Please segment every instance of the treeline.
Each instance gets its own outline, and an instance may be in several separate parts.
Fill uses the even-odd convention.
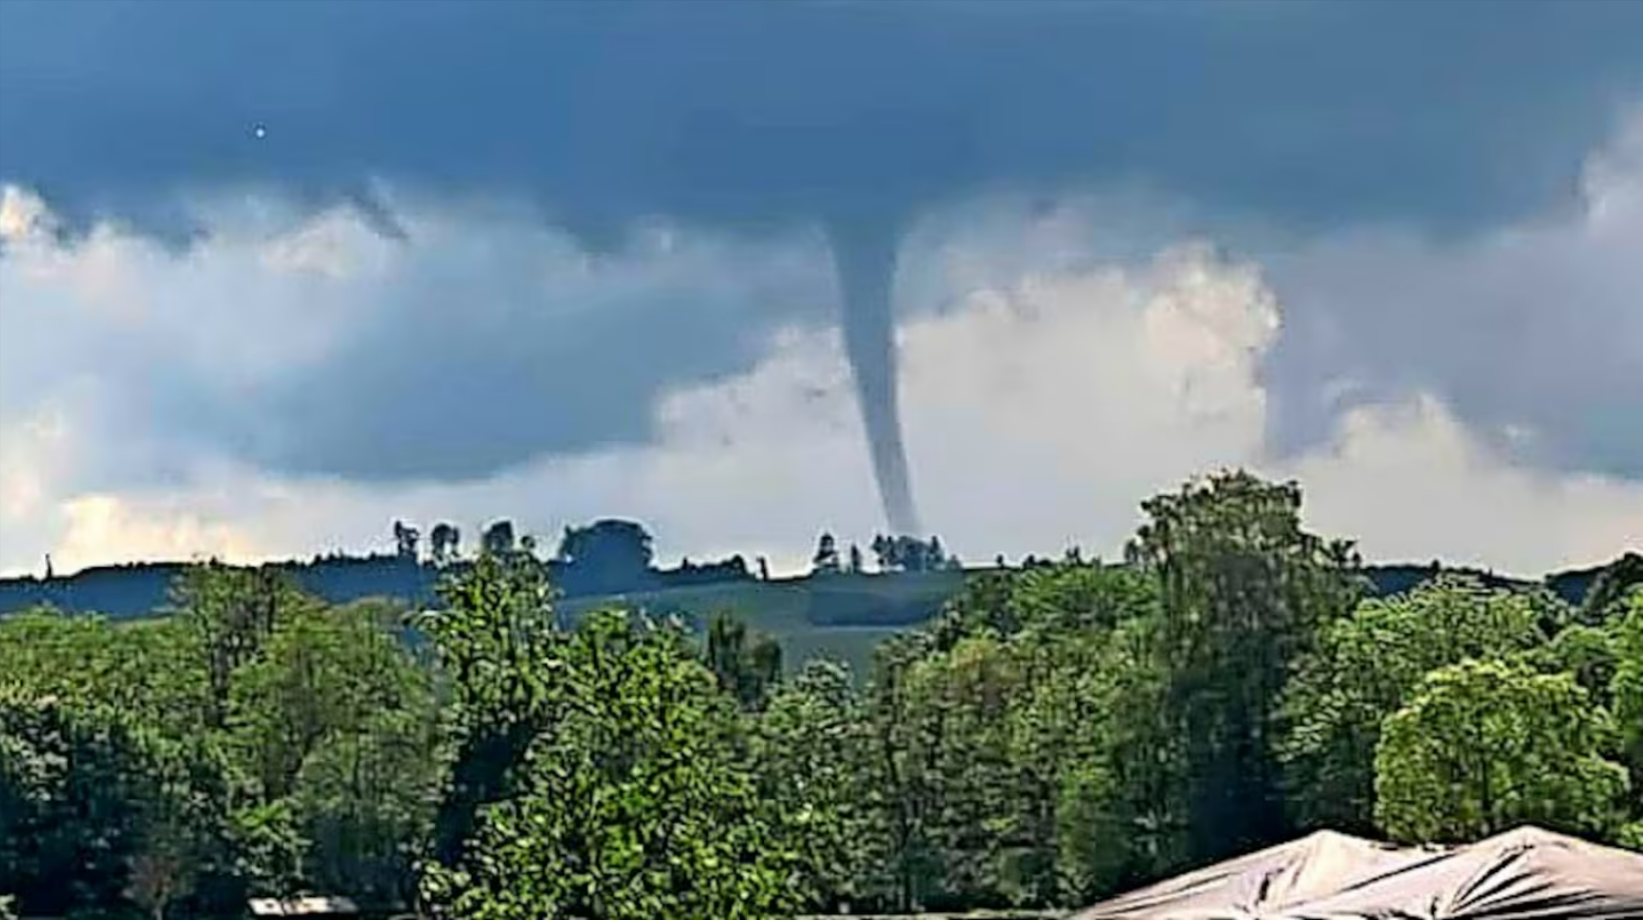
[[[757,556],[752,565],[741,555],[699,563],[687,558],[673,568],[655,567],[649,531],[635,522],[608,519],[564,530],[558,553],[545,562],[561,595],[570,599],[771,580],[766,558]],[[267,563],[305,590],[338,605],[368,598],[392,598],[417,606],[435,601],[439,579],[453,567],[466,565],[459,528],[446,522],[434,525],[425,544],[417,527],[396,520],[394,552],[358,556],[335,551],[304,560]],[[965,571],[957,557],[945,551],[939,538],[875,535],[865,553],[857,543],[844,544],[825,531],[818,541],[807,586],[822,595],[810,610],[812,625],[882,626],[921,621],[934,615],[949,595],[891,609],[837,592],[835,574],[878,574],[957,573]],[[66,576],[0,578],[0,615],[44,605],[70,611],[93,611],[117,618],[151,616],[164,607],[168,588],[188,565],[172,561],[94,567]],[[1435,562],[1428,565],[1377,565],[1364,568],[1373,595],[1401,594],[1444,571],[1469,572],[1491,587],[1528,588],[1533,584],[1484,571],[1445,569]],[[1591,569],[1557,572],[1541,583],[1571,604],[1579,604],[1598,572]],[[483,533],[478,548],[495,553],[520,549],[530,538],[517,536],[511,520],[494,521]],[[1012,563],[998,555],[992,568],[1052,566],[1057,560],[1029,555]],[[1079,561],[1081,553],[1073,547],[1062,561]]]
[[[545,562],[561,596],[574,598],[607,594],[657,591],[698,585],[752,580],[756,575],[742,555],[705,562],[684,561],[674,568],[655,566],[652,535],[637,522],[608,519],[565,529],[555,554]],[[306,591],[340,604],[368,597],[390,597],[415,605],[436,600],[439,580],[450,568],[466,566],[472,554],[463,555],[459,529],[447,523],[435,524],[425,545],[419,529],[400,520],[393,523],[394,552],[359,556],[333,552],[306,560],[268,564]],[[0,614],[46,604],[66,610],[93,610],[117,617],[151,616],[164,605],[169,587],[188,565],[181,563],[144,563],[94,568],[66,577],[0,579]],[[536,548],[530,537],[517,535],[511,520],[498,520],[484,530],[478,550],[496,554]],[[761,561],[760,576],[769,577]]]
[[[665,591],[670,589],[771,579],[767,560],[759,556],[752,565],[740,554],[706,562],[686,559],[668,569],[655,565],[653,535],[639,522],[604,518],[586,525],[564,528],[555,553],[543,562],[560,596],[568,598]],[[461,529],[449,523],[434,524],[425,543],[420,528],[399,520],[393,521],[394,552],[362,556],[330,553],[305,561],[270,563],[306,591],[339,603],[370,597],[391,597],[413,604],[434,600],[440,575],[467,564],[472,554],[463,555]],[[45,604],[68,610],[93,610],[121,618],[155,613],[163,604],[167,589],[187,566],[179,562],[99,567],[65,577],[0,579],[0,614]],[[871,544],[877,573],[958,571],[959,561],[942,550],[940,540],[877,536]],[[495,521],[482,532],[477,550],[495,555],[518,551],[538,552],[532,537],[517,534],[511,520]],[[860,549],[852,545],[847,560],[833,544],[832,535],[822,535],[815,564],[817,573],[869,572]]]
[[[126,625],[42,612],[0,620],[0,888],[24,915],[233,916],[249,895],[320,891],[460,918],[775,918],[806,912],[1080,905],[1156,877],[1323,827],[1417,841],[1470,840],[1525,822],[1643,848],[1643,560],[1631,555],[1600,574],[1580,605],[1542,588],[1507,590],[1448,574],[1395,596],[1372,598],[1354,547],[1303,530],[1298,488],[1226,472],[1151,499],[1122,566],[1072,559],[975,575],[935,621],[883,644],[865,681],[824,660],[784,678],[778,646],[721,618],[700,638],[678,624],[609,609],[570,630],[552,606],[551,567],[526,546],[490,552],[445,573],[439,608],[406,622],[384,605],[325,606],[271,570],[192,567],[176,585],[173,618]]]
[[[665,590],[671,588],[752,579],[754,574],[741,554],[700,564],[684,558],[679,566],[669,569],[655,566],[654,537],[641,523],[620,519],[602,519],[583,526],[565,527],[554,554],[543,562],[558,593],[566,598]],[[455,525],[443,522],[432,527],[425,553],[419,529],[402,521],[394,521],[395,558],[410,564],[427,564],[439,569],[466,565],[461,549],[461,530]],[[503,555],[516,552],[538,553],[534,536],[517,534],[511,520],[501,519],[485,527],[480,538],[480,553]],[[768,568],[761,558],[759,578],[768,578]]]

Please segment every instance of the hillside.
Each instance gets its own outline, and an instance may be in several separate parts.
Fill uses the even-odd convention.
[[[790,666],[819,655],[841,658],[860,674],[869,662],[872,648],[882,639],[934,615],[962,586],[964,574],[953,572],[832,574],[765,580],[743,575],[705,584],[647,586],[617,594],[573,594],[562,599],[561,607],[574,617],[609,603],[637,606],[653,612],[677,614],[700,625],[716,613],[727,612],[780,639]],[[161,562],[90,568],[66,577],[0,579],[0,615],[45,604],[70,612],[97,612],[119,620],[163,614],[169,582],[185,567],[183,563]],[[337,604],[373,597],[394,599],[416,607],[433,603],[440,568],[391,554],[362,557],[334,557],[276,563],[306,590]],[[1367,572],[1378,596],[1404,592],[1435,574],[1431,566],[1396,564],[1370,567]],[[1557,572],[1540,581],[1571,604],[1579,604],[1601,568]],[[1476,571],[1488,584],[1505,587],[1530,587],[1537,582]],[[656,572],[651,580],[665,582],[670,572]]]
[[[962,573],[842,574],[767,581],[747,581],[610,596],[565,599],[561,608],[575,617],[609,603],[632,605],[658,614],[677,614],[698,625],[720,612],[733,614],[754,628],[778,637],[790,667],[821,655],[846,661],[856,673],[865,673],[874,647],[886,637],[929,618],[962,587]]]

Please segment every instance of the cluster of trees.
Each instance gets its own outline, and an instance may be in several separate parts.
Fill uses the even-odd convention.
[[[618,519],[602,519],[584,526],[565,527],[555,554],[547,563],[554,586],[565,596],[582,596],[647,591],[670,587],[748,579],[752,577],[743,556],[699,564],[686,559],[675,570],[656,569],[653,536],[638,522]],[[500,556],[522,550],[534,552],[533,538],[517,536],[512,520],[500,519],[485,527],[480,542],[482,552]],[[461,562],[459,527],[441,521],[430,530],[429,560],[436,566],[443,567]],[[397,558],[420,561],[420,529],[400,521],[393,522]]]
[[[910,536],[889,536],[878,533],[870,544],[878,573],[907,572],[962,571],[962,561],[946,552],[938,536],[933,535],[927,540]],[[845,552],[841,552],[837,539],[828,531],[820,535],[812,561],[812,573],[825,575],[845,572],[856,574],[866,571],[863,553],[858,545],[851,543]]]
[[[128,624],[43,610],[0,620],[0,892],[16,897],[20,914],[56,916],[226,916],[242,909],[247,894],[282,892],[299,885],[359,892],[366,900],[402,900],[428,810],[441,782],[439,713],[433,676],[400,637],[393,610],[371,602],[333,609],[302,594],[275,572],[208,565],[187,571],[176,587],[174,617]]]
[[[1158,876],[1325,826],[1413,841],[1471,840],[1525,821],[1643,849],[1643,590],[1617,565],[1577,607],[1545,591],[1498,590],[1466,576],[1443,576],[1397,596],[1368,600],[1355,550],[1302,529],[1298,488],[1226,472],[1152,499],[1122,564],[1069,560],[977,575],[936,620],[885,642],[867,676],[818,660],[785,674],[777,644],[723,618],[698,637],[681,624],[608,609],[570,629],[554,611],[549,565],[524,548],[489,553],[447,573],[438,609],[415,614],[406,632],[378,605],[325,608],[266,573],[206,566],[184,577],[172,620],[127,626],[42,612],[0,621],[0,894],[16,895],[20,912],[214,916],[248,894],[334,890],[459,918],[761,918],[840,910],[1079,905]]]

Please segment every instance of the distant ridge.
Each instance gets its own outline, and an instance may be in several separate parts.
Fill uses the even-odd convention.
[[[46,579],[29,576],[0,579],[0,615],[47,604],[67,612],[95,612],[119,619],[151,616],[163,611],[171,581],[189,565],[182,562],[146,562],[88,568],[69,575]],[[341,555],[267,563],[270,567],[288,572],[302,588],[332,603],[342,604],[370,597],[392,598],[414,605],[432,603],[441,568],[391,553],[364,556]],[[1411,564],[1386,564],[1366,567],[1374,595],[1383,596],[1406,592],[1440,572],[1472,574],[1491,587],[1525,589],[1542,585],[1572,605],[1579,605],[1606,565],[1560,571],[1537,580],[1507,576],[1484,570]],[[730,571],[704,578],[699,569],[652,570],[645,582],[627,586],[626,591],[659,595],[675,587],[758,582],[753,576]],[[885,619],[860,621],[847,617],[837,625],[880,625]],[[899,611],[894,619],[906,622],[924,618]],[[784,580],[789,585],[804,585],[811,577]],[[933,615],[941,603],[933,602],[925,615]],[[567,597],[589,596],[570,591]]]

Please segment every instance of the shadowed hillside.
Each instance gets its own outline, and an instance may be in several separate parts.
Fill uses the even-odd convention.
[[[645,569],[622,584],[582,585],[559,568],[556,579],[568,612],[579,613],[618,599],[655,611],[683,614],[698,621],[719,610],[733,612],[760,628],[783,635],[786,644],[832,651],[839,634],[854,630],[891,631],[926,621],[962,588],[960,572],[819,573],[789,579],[760,579],[737,564],[687,564],[673,569]],[[30,577],[0,579],[0,615],[42,605],[73,612],[97,612],[120,620],[164,613],[168,587],[186,565],[179,562],[155,562],[91,568],[50,579]],[[432,602],[442,566],[394,554],[335,556],[270,564],[291,575],[304,590],[337,604],[369,598],[391,598],[416,607]],[[1400,594],[1432,578],[1439,571],[1470,572],[1492,587],[1526,588],[1540,583],[1573,606],[1583,601],[1603,567],[1561,571],[1538,581],[1464,569],[1435,568],[1431,565],[1389,564],[1366,568],[1375,595]],[[968,573],[992,570],[990,566],[963,569]]]
[[[650,533],[638,522],[605,519],[580,527],[567,527],[546,566],[565,613],[577,620],[604,606],[633,607],[680,618],[700,632],[715,614],[727,613],[780,641],[790,670],[817,656],[842,659],[858,674],[866,674],[873,648],[886,638],[929,620],[963,591],[967,575],[998,570],[1001,565],[965,568],[942,548],[939,539],[876,536],[865,551],[824,532],[819,538],[810,575],[772,579],[761,557],[752,571],[742,555],[698,564],[687,558],[671,569],[655,566]],[[434,604],[438,580],[471,564],[458,550],[462,534],[451,524],[435,524],[424,546],[419,529],[396,520],[392,529],[397,551],[363,556],[336,554],[267,564],[310,594],[339,605],[367,599],[388,599],[414,609]],[[166,614],[169,588],[187,565],[176,561],[89,568],[63,577],[0,579],[0,615],[40,606],[129,620]],[[1596,585],[1604,598],[1643,577],[1643,558],[1629,553],[1611,566],[1558,572],[1536,581],[1440,565],[1392,564],[1366,567],[1372,594],[1383,597],[1407,592],[1442,572],[1472,574],[1489,587],[1519,589],[1543,586],[1572,606],[1580,606]],[[537,549],[531,537],[516,537],[511,521],[500,520],[485,528],[478,542],[489,550]],[[1016,568],[1030,569],[1052,563],[1028,555]],[[1599,576],[1607,569],[1613,572],[1605,586]]]

